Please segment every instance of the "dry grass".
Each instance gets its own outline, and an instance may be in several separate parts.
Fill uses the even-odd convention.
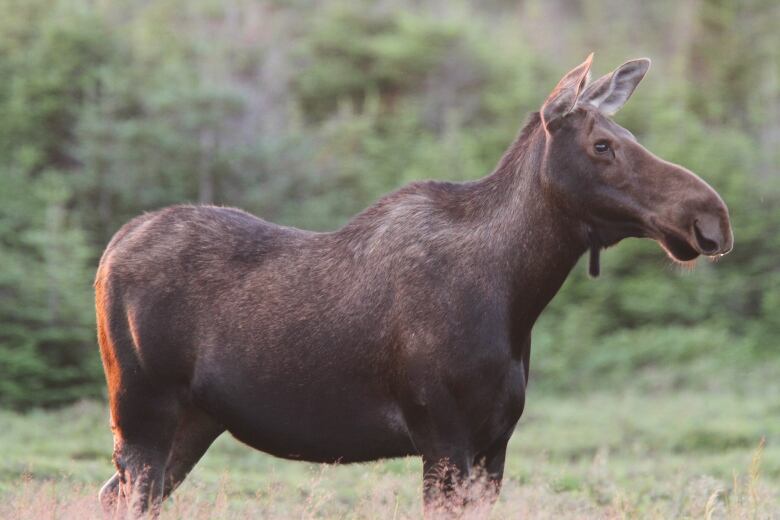
[[[760,393],[691,391],[594,394],[562,397],[540,395],[531,401],[509,446],[504,489],[489,517],[496,519],[513,518],[621,519],[625,518],[780,519],[780,429],[780,394],[762,389]],[[253,451],[226,435],[220,438],[164,507],[161,518],[376,519],[420,518],[422,509],[420,493],[421,465],[418,458],[398,459],[361,465],[323,466],[284,461]],[[0,410],[0,519],[85,519],[102,517],[96,494],[102,483],[114,472],[110,463],[111,440],[104,402],[86,402],[59,410],[18,413]]]
[[[564,492],[545,482],[520,483],[511,479],[507,480],[499,499],[491,511],[486,503],[487,486],[479,482],[459,494],[472,504],[463,518],[544,518],[610,519],[651,518],[758,519],[780,518],[780,508],[773,493],[760,482],[760,467],[764,440],[755,451],[750,467],[742,474],[735,474],[731,486],[725,487],[720,480],[707,476],[692,478],[681,489],[678,499],[672,503],[648,508],[634,502],[613,482],[606,480],[599,470],[599,460],[594,460],[591,485],[601,488],[588,493]],[[197,482],[183,488],[166,503],[161,516],[162,520],[255,518],[272,519],[412,519],[421,517],[422,506],[419,497],[409,499],[409,490],[418,490],[419,484],[413,477],[387,474],[377,476],[364,494],[353,501],[346,501],[324,485],[333,469],[324,465],[305,487],[292,490],[276,485],[260,490],[253,496],[233,494],[230,480],[224,476],[215,491]],[[94,488],[90,486],[23,478],[14,489],[6,494],[0,506],[0,518],[24,520],[103,518]]]

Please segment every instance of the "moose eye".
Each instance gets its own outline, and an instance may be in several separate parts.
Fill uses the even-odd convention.
[[[594,144],[594,149],[596,153],[600,154],[604,154],[610,151],[610,146],[608,142],[603,140],[599,141]]]

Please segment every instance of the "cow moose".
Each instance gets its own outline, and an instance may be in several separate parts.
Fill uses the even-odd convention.
[[[532,326],[581,256],[590,250],[591,272],[598,275],[599,251],[629,236],[655,239],[672,259],[683,262],[726,254],[734,244],[727,207],[715,190],[689,170],[654,156],[610,118],[626,102],[651,65],[648,59],[631,60],[589,84],[592,55],[564,76],[510,146],[490,175],[472,182],[415,182],[383,197],[334,232],[314,232],[276,225],[237,209],[209,206],[173,206],[137,217],[123,226],[110,241],[101,259],[95,281],[98,340],[107,382],[116,471],[98,495],[107,514],[154,515],[218,436],[225,431],[252,447],[282,458],[327,463],[349,463],[413,455],[422,457],[424,509],[430,513],[437,490],[456,503],[460,499],[450,491],[482,470],[496,490],[500,489],[507,445],[523,409],[528,378]]]

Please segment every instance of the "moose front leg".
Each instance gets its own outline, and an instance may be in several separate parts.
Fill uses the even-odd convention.
[[[480,478],[484,478],[487,485],[484,495],[487,500],[492,504],[497,500],[501,490],[508,442],[511,436],[511,432],[495,441],[493,445],[475,458],[476,476]]]
[[[459,417],[459,411],[454,400],[448,393],[443,392],[436,396],[437,407],[417,406],[408,410],[407,419],[412,436],[413,444],[422,458],[423,466],[423,488],[424,514],[426,518],[451,518],[461,516],[466,507],[466,495],[465,490],[471,476],[471,471],[475,453],[469,441],[469,432]]]
[[[423,465],[423,488],[424,514],[425,518],[454,518],[463,515],[468,505],[468,487],[471,475],[471,468],[470,457],[463,454],[463,450],[453,449],[422,455]]]

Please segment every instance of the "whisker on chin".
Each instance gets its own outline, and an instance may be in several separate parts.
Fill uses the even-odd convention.
[[[698,258],[690,260],[679,260],[671,257],[672,262],[669,264],[672,270],[679,273],[681,272],[688,273],[694,271],[696,267],[698,262]]]

